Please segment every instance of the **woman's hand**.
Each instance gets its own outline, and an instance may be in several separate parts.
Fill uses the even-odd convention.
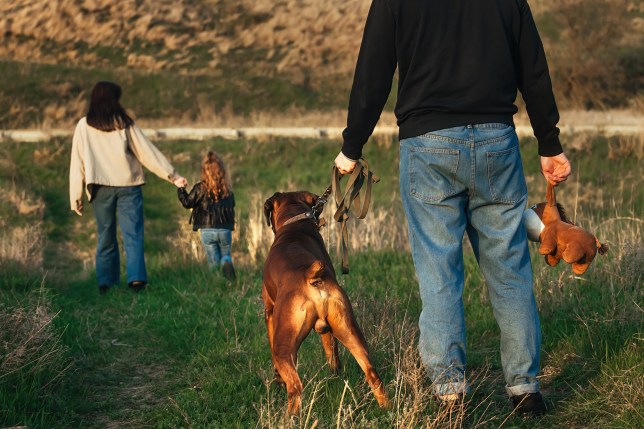
[[[173,181],[173,184],[178,188],[186,187],[188,184],[188,182],[186,178],[182,176],[176,176]]]
[[[77,204],[77,208],[73,209],[73,210],[78,216],[82,216],[83,214],[83,205],[81,204]]]

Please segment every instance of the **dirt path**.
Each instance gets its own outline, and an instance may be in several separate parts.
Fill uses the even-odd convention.
[[[179,139],[204,140],[215,138],[235,139],[252,138],[260,139],[273,137],[296,138],[324,138],[341,140],[344,112],[335,111],[322,114],[312,112],[301,114],[296,118],[266,115],[256,119],[240,118],[228,118],[217,122],[223,126],[218,127],[202,126],[198,123],[187,126],[166,127],[167,121],[161,120],[139,121],[145,134],[153,140],[175,140]],[[562,134],[583,133],[599,134],[608,136],[617,135],[644,135],[644,114],[632,111],[562,111],[559,126]],[[0,130],[0,142],[42,142],[58,137],[70,138],[73,133],[73,127],[62,129],[42,129]],[[378,124],[373,135],[396,135],[398,131],[392,112],[384,112]],[[533,132],[526,114],[519,113],[514,118],[519,136],[532,136]]]

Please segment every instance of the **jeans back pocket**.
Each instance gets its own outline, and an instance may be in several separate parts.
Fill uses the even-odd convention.
[[[456,179],[459,163],[460,154],[458,150],[452,149],[430,148],[424,148],[412,147],[409,152],[409,169],[410,191],[411,195],[418,199],[429,202],[435,202],[452,195],[456,193]]]
[[[511,204],[515,204],[527,195],[527,191],[520,153],[519,146],[516,145],[511,148],[499,151],[487,152],[487,163],[489,187],[492,199],[497,202]]]

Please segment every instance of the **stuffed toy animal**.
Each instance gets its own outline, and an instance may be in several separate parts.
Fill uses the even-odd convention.
[[[578,275],[583,275],[598,252],[602,256],[608,252],[608,246],[599,242],[595,236],[583,229],[577,226],[567,218],[565,211],[561,205],[556,202],[554,186],[548,184],[546,194],[546,202],[539,203],[524,212],[524,222],[530,240],[541,243],[539,253],[544,255],[546,263],[551,266],[556,266],[561,259],[572,265],[573,272]]]

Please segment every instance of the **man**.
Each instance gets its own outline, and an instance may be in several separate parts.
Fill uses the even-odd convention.
[[[533,289],[531,264],[522,215],[528,198],[513,120],[517,90],[521,91],[538,144],[542,172],[548,182],[555,184],[565,181],[572,169],[559,141],[559,116],[552,90],[544,50],[526,0],[373,0],[365,27],[349,102],[347,126],[343,133],[344,144],[334,163],[342,173],[351,172],[376,124],[390,92],[394,71],[398,66],[399,78],[396,111],[400,140],[400,188],[409,227],[409,238],[423,304],[419,322],[420,333],[419,352],[433,382],[433,394],[442,402],[453,403],[469,391],[465,373],[465,328],[462,295],[464,280],[462,238],[466,231],[488,286],[491,304],[501,332],[501,356],[507,391],[517,413],[542,414],[546,409],[536,376],[539,369],[541,333]]]

